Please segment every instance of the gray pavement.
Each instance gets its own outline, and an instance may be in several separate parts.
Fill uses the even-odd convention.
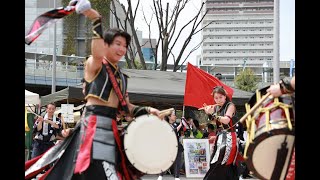
[[[140,179],[143,180],[157,180],[158,176],[159,175],[145,175]],[[180,180],[200,180],[204,178],[187,178],[186,175],[180,175]],[[163,180],[174,180],[174,176],[169,174],[168,175],[164,175],[162,179]],[[239,180],[259,180],[258,178],[254,178],[244,179],[241,177],[240,176]],[[32,179],[34,180],[38,180],[41,175],[38,175],[37,178]]]
[[[158,176],[159,175],[145,175],[140,179],[145,180],[157,180]],[[180,175],[180,180],[200,180],[204,178],[188,178],[184,175]],[[172,175],[164,175],[162,179],[163,180],[174,180],[174,176]],[[260,180],[257,178],[249,178],[251,179],[247,179],[248,180]],[[244,179],[242,179],[240,176],[239,180],[244,180],[246,179]]]

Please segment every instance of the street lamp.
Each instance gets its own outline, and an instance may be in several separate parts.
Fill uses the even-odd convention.
[[[54,45],[53,50],[52,69],[52,84],[51,93],[57,92],[56,91],[56,23],[54,23],[54,39],[53,37]],[[56,0],[52,1],[54,2],[54,8],[56,8]]]

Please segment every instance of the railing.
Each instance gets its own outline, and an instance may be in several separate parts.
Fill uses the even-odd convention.
[[[30,84],[34,84],[51,85],[52,83],[52,65],[47,63],[39,62],[35,63],[27,62],[25,68],[25,83]],[[84,67],[80,66],[58,64],[56,66],[56,85],[61,86],[78,86],[81,82],[82,77],[83,79],[83,68]]]

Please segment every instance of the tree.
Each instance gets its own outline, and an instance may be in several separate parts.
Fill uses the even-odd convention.
[[[183,25],[181,29],[177,29],[178,20],[184,17],[179,17],[186,5],[192,0],[177,0],[169,16],[169,3],[166,4],[166,9],[163,9],[162,1],[153,0],[153,9],[156,19],[158,26],[159,32],[159,36],[156,47],[155,46],[156,52],[153,52],[156,56],[155,62],[157,62],[157,56],[159,45],[161,42],[161,46],[160,48],[162,56],[160,71],[167,71],[167,64],[170,54],[173,58],[174,64],[173,71],[176,72],[187,59],[190,55],[193,52],[199,48],[203,40],[190,51],[181,64],[180,62],[186,48],[189,44],[193,36],[200,32],[204,28],[215,21],[210,21],[209,23],[205,24],[200,28],[199,27],[209,10],[207,9],[203,11],[206,1],[201,3],[201,7],[193,17],[187,23]],[[174,47],[176,46],[178,41],[183,43],[182,47],[176,52],[179,52],[177,58],[174,56],[173,51]],[[180,37],[181,33],[191,24],[191,29],[186,37]],[[152,16],[149,22],[144,14],[145,23],[146,22],[149,28],[149,34],[151,34],[151,24]]]
[[[134,22],[136,17],[137,10],[138,6],[139,8],[140,0],[137,1],[137,5],[133,13],[132,6],[131,0],[127,0],[128,5],[127,10],[125,6],[121,4],[121,9],[116,9],[116,4],[120,4],[118,0],[111,0],[112,9],[110,8],[111,13],[113,14],[116,20],[117,26],[117,27],[129,32],[131,32],[132,36],[132,41],[130,45],[128,47],[128,51],[125,56],[128,68],[133,68],[133,66],[136,70],[138,68],[136,62],[138,61],[134,61],[137,54],[138,54],[142,68],[143,69],[147,69],[146,66],[144,58],[142,52],[141,47],[136,31]],[[125,15],[125,19],[120,19],[118,14],[122,14],[123,12]]]
[[[253,70],[249,68],[245,68],[235,79],[235,84],[237,88],[241,90],[253,92],[254,91],[257,89],[257,83],[258,85],[257,78],[254,74]]]
[[[200,32],[204,28],[211,24],[213,21],[208,22],[201,27],[201,23],[208,12],[208,9],[204,11],[204,6],[206,2],[202,2],[201,7],[191,19],[187,23],[183,25],[181,29],[177,29],[177,24],[181,25],[181,22],[178,23],[179,20],[185,17],[180,17],[181,12],[183,11],[185,7],[191,0],[177,0],[173,6],[171,11],[169,7],[169,3],[167,3],[165,9],[163,9],[162,1],[153,0],[153,5],[151,8],[153,11],[153,15],[147,17],[144,13],[142,4],[142,9],[143,17],[148,27],[149,33],[149,43],[151,40],[151,32],[155,30],[151,26],[154,15],[157,23],[157,27],[159,31],[156,47],[151,43],[151,48],[154,52],[156,65],[154,67],[156,70],[158,59],[158,53],[160,50],[161,56],[162,54],[160,71],[167,71],[167,66],[168,60],[170,56],[172,57],[174,62],[174,66],[173,71],[176,72],[187,59],[190,55],[193,52],[199,48],[203,40],[196,45],[189,53],[188,51],[186,58],[182,61],[182,55],[186,54],[185,50],[188,46],[193,36]],[[124,23],[119,23],[119,25],[128,23],[132,32],[133,41],[135,42],[136,53],[132,53],[134,54],[138,53],[143,69],[146,69],[146,67],[141,48],[142,47],[139,43],[134,24],[138,8],[140,4],[140,0],[137,1],[136,7],[134,11],[132,9],[132,5],[131,0],[126,0],[128,5],[127,10],[122,4],[122,11],[126,14],[126,18]],[[177,46],[177,42],[182,42],[182,47],[173,51],[179,52],[176,58],[172,50]],[[117,23],[121,21],[117,15],[117,9],[113,8],[112,14],[116,17]],[[188,35],[183,37],[181,34],[184,31],[188,31]],[[112,0],[113,3],[118,2],[117,0]],[[187,30],[187,27],[191,27],[191,30]]]

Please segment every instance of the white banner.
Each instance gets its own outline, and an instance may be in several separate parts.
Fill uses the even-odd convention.
[[[61,112],[63,119],[65,123],[74,123],[74,114],[73,110],[74,108],[74,104],[61,104]]]

